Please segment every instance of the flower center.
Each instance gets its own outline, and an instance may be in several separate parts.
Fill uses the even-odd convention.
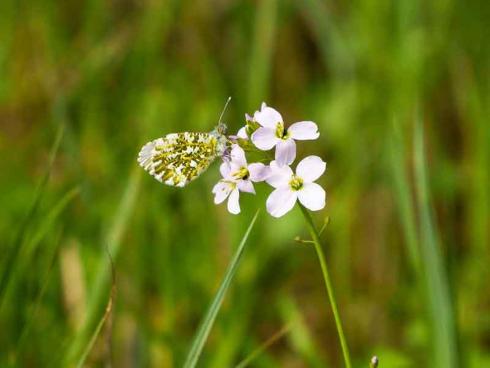
[[[284,129],[284,125],[282,122],[278,122],[276,125],[276,129],[275,133],[277,137],[283,140],[287,140],[289,137],[290,136],[288,131]]]
[[[234,190],[237,186],[237,184],[235,182],[227,180],[222,180],[222,182],[227,184],[230,189],[230,190]]]
[[[233,177],[240,180],[246,180],[248,179],[250,175],[248,169],[245,167],[241,167],[240,169],[233,174]]]
[[[302,189],[303,185],[303,179],[300,177],[296,175],[293,175],[292,178],[289,183],[290,188],[295,191]]]

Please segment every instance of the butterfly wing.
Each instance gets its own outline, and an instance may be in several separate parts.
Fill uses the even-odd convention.
[[[141,166],[154,177],[161,182],[168,185],[182,187],[195,179],[206,170],[216,157],[222,153],[220,138],[214,134],[209,133],[185,132],[183,133],[173,133],[147,143],[139,152],[138,161]]]

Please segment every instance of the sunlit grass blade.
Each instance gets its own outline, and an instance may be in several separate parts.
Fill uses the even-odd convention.
[[[414,155],[416,190],[420,227],[421,252],[424,272],[424,280],[427,290],[427,299],[432,328],[432,337],[434,352],[432,366],[452,368],[458,366],[458,358],[455,326],[449,284],[440,247],[440,243],[433,220],[427,176],[422,118],[418,115],[415,120],[414,145]]]
[[[50,152],[48,164],[45,172],[36,191],[32,204],[19,228],[19,229],[11,246],[7,250],[7,254],[2,256],[3,260],[4,260],[1,268],[3,271],[0,277],[0,310],[4,299],[4,297],[7,285],[15,268],[17,262],[17,258],[25,241],[28,230],[34,218],[46,188],[60,145],[63,135],[63,125],[60,124],[57,134]]]
[[[108,252],[112,275],[112,285],[110,294],[104,313],[102,317],[99,321],[88,343],[80,357],[77,363],[77,368],[82,368],[88,356],[92,350],[102,329],[108,320],[112,313],[115,296],[116,291],[116,287],[115,272],[113,262],[111,257]]]
[[[238,364],[237,364],[235,368],[244,368],[250,365],[250,363],[266,350],[268,348],[285,335],[289,332],[291,328],[291,324],[288,324],[275,333],[256,349]]]
[[[195,336],[184,365],[185,368],[195,367],[215,320],[224,298],[227,290],[235,274],[246,244],[247,240],[256,221],[259,213],[259,209],[252,219],[227,269],[223,280]]]
[[[405,239],[405,244],[410,261],[416,275],[420,276],[421,268],[421,257],[418,245],[417,230],[414,205],[413,205],[408,176],[406,172],[404,159],[405,153],[403,138],[400,127],[393,123],[391,138],[389,144],[389,150],[390,154],[394,188],[395,192],[395,199],[397,203],[404,235]]]
[[[110,270],[104,255],[100,261],[97,272],[97,277],[90,292],[86,315],[84,323],[73,339],[67,351],[65,358],[65,366],[72,366],[78,358],[87,344],[87,340],[96,323],[100,308],[101,309],[110,274]],[[121,242],[123,236],[128,226],[130,216],[133,210],[140,184],[141,172],[137,166],[131,174],[120,202],[114,216],[113,222],[108,231],[104,243],[114,260],[116,260],[120,250]]]

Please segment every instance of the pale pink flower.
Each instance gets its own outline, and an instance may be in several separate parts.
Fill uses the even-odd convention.
[[[240,191],[244,192],[255,193],[255,192],[252,182],[259,182],[264,181],[267,177],[270,169],[265,165],[261,163],[254,163],[248,164],[246,159],[244,150],[238,145],[234,144],[231,150],[229,162],[223,162],[220,168],[221,174],[225,180],[230,180],[236,182]]]
[[[214,201],[215,204],[219,204],[225,201],[226,198],[228,198],[227,208],[230,213],[235,214],[240,213],[239,196],[239,192],[238,187],[236,182],[224,180],[220,180],[213,188],[212,192],[215,196]]]
[[[324,189],[319,185],[314,183],[324,172],[326,168],[326,164],[319,156],[309,156],[300,161],[297,166],[295,175],[289,166],[280,166],[273,160],[270,165],[270,175],[266,180],[268,184],[276,188],[269,196],[266,202],[267,211],[274,217],[281,217],[293,208],[297,200],[305,207],[313,211],[317,211],[325,208],[325,199],[326,195]]]
[[[319,137],[318,127],[313,121],[303,121],[292,124],[289,128],[285,129],[283,119],[279,112],[263,103],[260,111],[255,112],[254,116],[254,120],[262,126],[252,134],[251,139],[255,146],[261,150],[269,150],[276,146],[275,156],[275,160],[278,166],[291,165],[296,156],[296,147],[295,140],[313,140]]]
[[[257,182],[264,181],[267,177],[269,173],[269,168],[261,163],[256,163],[248,164],[245,157],[245,153],[242,148],[234,143],[231,150],[229,160],[222,163],[220,167],[220,172],[223,178],[217,183],[213,189],[216,204],[222,203],[228,197],[228,208],[229,212],[236,214],[240,212],[239,199],[239,191],[251,193],[255,194],[254,186],[252,182]]]

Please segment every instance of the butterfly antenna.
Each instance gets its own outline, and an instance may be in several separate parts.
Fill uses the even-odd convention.
[[[226,102],[219,118],[218,124],[221,124],[223,116],[231,99],[231,95],[230,98],[229,96]]]

